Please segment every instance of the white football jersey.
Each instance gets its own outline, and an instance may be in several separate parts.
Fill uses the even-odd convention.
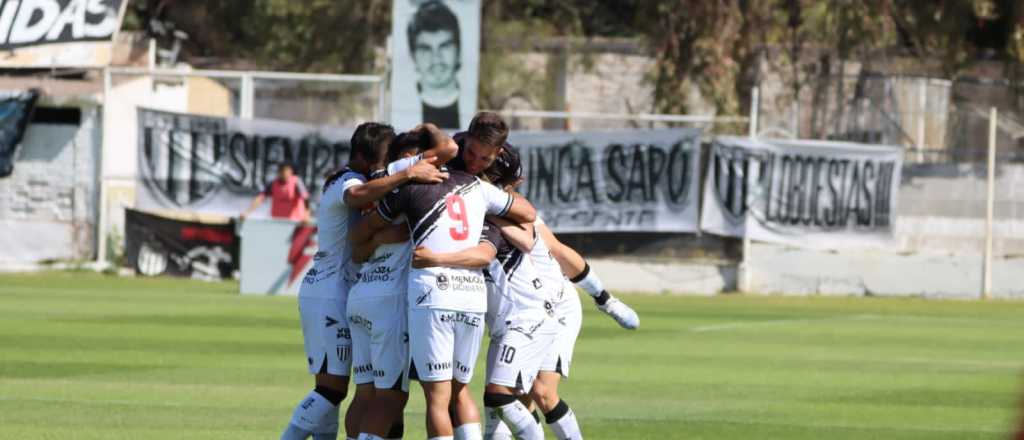
[[[548,246],[539,233],[535,232],[535,237],[533,246],[530,253],[530,257],[540,276],[542,281],[545,285],[560,286],[565,283],[565,277],[558,262],[552,255]],[[557,288],[557,293],[554,299],[557,303],[564,300],[564,289]],[[534,224],[535,230],[538,225],[544,225],[543,221],[538,217]]]
[[[366,177],[359,173],[346,168],[340,177],[326,184],[317,213],[318,243],[319,248],[314,258],[314,263],[304,279],[304,284],[316,284],[321,283],[339,273],[344,278],[354,280],[358,269],[351,264],[351,247],[347,237],[349,228],[359,218],[359,210],[345,205],[344,194],[348,189],[366,183]],[[305,297],[330,298],[344,300],[347,292],[335,292],[331,289],[308,289],[300,289],[300,296]]]
[[[553,316],[554,302],[562,288],[562,281],[553,282],[545,279],[535,265],[530,254],[524,253],[503,238],[499,228],[487,222],[482,240],[489,242],[497,248],[497,259],[487,268],[488,290],[488,304],[487,321],[493,335],[500,335],[505,327],[522,322],[534,322]],[[534,243],[543,241],[535,236]]]
[[[505,215],[515,199],[510,195],[468,173],[453,171],[445,182],[434,184],[409,183],[385,197],[378,206],[378,211],[382,217],[391,221],[403,213],[407,216],[413,248],[421,246],[438,253],[458,252],[475,246],[479,243],[485,215]],[[436,267],[422,269],[410,268],[408,298],[410,307],[429,308],[467,312],[484,313],[487,307],[486,288],[481,270]]]
[[[361,265],[356,282],[350,289],[349,302],[373,298],[379,298],[400,295],[406,295],[407,287],[407,278],[412,252],[412,245],[410,241],[399,243],[386,244],[378,247],[370,258]],[[401,217],[393,222],[393,224],[405,224],[405,218]]]

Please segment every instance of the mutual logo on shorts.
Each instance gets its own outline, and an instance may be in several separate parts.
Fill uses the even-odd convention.
[[[474,327],[480,327],[480,317],[467,314],[463,313],[448,313],[440,316],[440,322],[447,322],[462,323],[469,326]]]
[[[442,273],[437,275],[436,280],[436,284],[439,290],[447,290],[449,287],[449,278],[444,274]]]

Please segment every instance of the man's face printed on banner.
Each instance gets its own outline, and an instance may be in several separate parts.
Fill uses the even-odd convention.
[[[458,50],[453,33],[447,30],[440,30],[436,31],[425,31],[418,34],[415,39],[415,45],[413,55],[417,71],[420,76],[420,82],[423,87],[433,89],[455,88],[456,74],[456,68],[458,61]]]

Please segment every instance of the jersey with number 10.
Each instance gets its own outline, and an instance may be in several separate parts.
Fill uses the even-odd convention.
[[[513,204],[514,197],[475,177],[462,171],[451,171],[449,179],[437,184],[408,184],[393,192],[380,202],[377,209],[381,216],[390,221],[400,214],[406,215],[410,229],[410,236],[414,248],[422,246],[436,253],[448,253],[461,251],[478,245],[486,215],[505,215]],[[408,303],[410,307],[440,309],[468,312],[483,313],[487,310],[486,288],[481,270],[435,267],[422,269],[410,268],[408,283]]]

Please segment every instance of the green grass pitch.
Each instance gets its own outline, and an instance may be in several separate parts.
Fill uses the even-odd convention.
[[[622,295],[643,317],[640,331],[623,331],[584,300],[585,317],[570,381],[562,386],[562,395],[577,413],[587,439],[746,438],[827,439],[1004,439],[1017,421],[1024,368],[1024,303],[885,299],[758,297],[731,295],[710,298]],[[309,389],[294,297],[239,297],[236,284],[160,279],[124,279],[84,273],[47,273],[30,275],[0,275],[0,439],[230,439],[276,438],[287,422],[294,405]],[[424,438],[422,394],[415,385],[406,414],[407,438]],[[479,365],[473,387],[479,396],[483,369]]]

